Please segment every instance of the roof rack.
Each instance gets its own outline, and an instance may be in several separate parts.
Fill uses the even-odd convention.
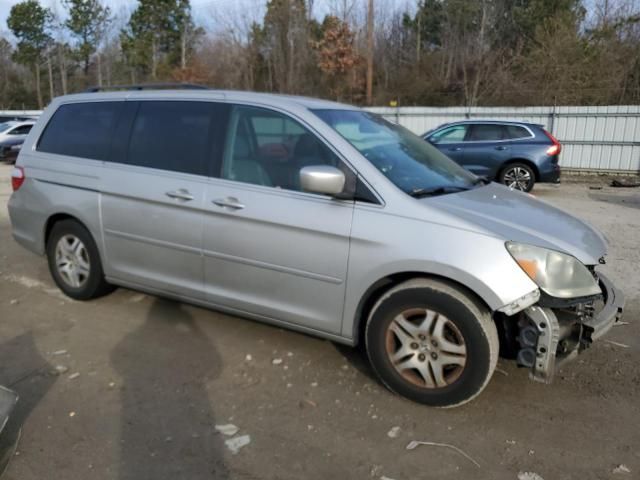
[[[145,90],[168,89],[206,90],[210,89],[209,87],[202,85],[187,83],[151,83],[147,84],[127,85],[96,86],[95,86],[89,88],[84,92],[91,93],[110,90]]]

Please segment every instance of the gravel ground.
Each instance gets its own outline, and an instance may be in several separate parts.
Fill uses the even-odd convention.
[[[0,166],[0,384],[9,385],[22,396],[13,422],[24,422],[21,439],[3,480],[60,479],[265,479],[388,478],[399,480],[426,478],[485,479],[518,479],[522,472],[534,472],[546,479],[631,479],[640,477],[640,323],[640,189],[593,188],[593,184],[575,183],[536,187],[535,195],[586,219],[604,231],[612,243],[605,270],[627,295],[626,325],[616,326],[606,338],[620,345],[602,341],[559,373],[553,386],[529,382],[526,372],[504,359],[485,392],[471,404],[454,410],[429,409],[392,395],[375,380],[359,352],[325,341],[250,321],[122,289],[102,299],[86,303],[71,301],[54,288],[45,261],[21,248],[12,240],[6,206],[10,191],[8,166]],[[230,437],[217,433],[213,426],[231,423],[240,428],[236,436],[250,435],[250,443],[234,455],[225,443]],[[434,446],[405,447],[412,440],[446,443],[463,450],[473,461],[453,449]]]

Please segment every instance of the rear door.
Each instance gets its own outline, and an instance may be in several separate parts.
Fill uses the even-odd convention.
[[[314,165],[333,165],[356,177],[331,150],[311,131],[289,116],[272,110],[240,105],[232,107],[226,135],[224,152],[219,177],[211,180],[205,198],[204,246],[205,282],[209,301],[264,318],[278,320],[320,331],[339,334],[343,309],[353,202],[300,191],[299,168]]]
[[[469,170],[477,175],[486,176],[493,178],[504,162],[509,159],[511,147],[509,142],[503,125],[495,123],[480,123],[470,125],[470,129],[467,135],[465,144],[464,155],[462,165]]]
[[[205,298],[202,260],[203,208],[208,179],[208,167],[215,148],[213,140],[218,117],[223,107],[215,103],[196,101],[165,101],[145,100],[137,102],[129,101],[115,131],[115,138],[103,176],[101,210],[108,275],[126,283],[150,287],[159,291],[197,299]]]
[[[464,141],[468,128],[468,124],[459,124],[444,128],[437,131],[426,139],[443,153],[453,160],[460,164],[464,162],[465,145]]]

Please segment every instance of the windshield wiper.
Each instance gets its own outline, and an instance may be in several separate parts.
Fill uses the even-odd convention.
[[[485,176],[477,176],[477,178],[473,181],[473,185],[477,185],[482,184],[486,185],[492,182]]]
[[[415,198],[420,198],[428,196],[433,196],[470,190],[466,187],[450,185],[451,186],[442,186],[427,188],[416,188],[407,193],[411,196]]]

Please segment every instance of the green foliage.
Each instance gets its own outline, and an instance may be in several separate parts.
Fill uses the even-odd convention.
[[[11,8],[7,23],[9,28],[18,40],[17,48],[14,54],[14,58],[18,63],[27,64],[33,64],[39,61],[42,52],[47,46],[51,40],[49,32],[52,19],[51,12],[39,4],[37,0],[26,0],[17,4]]]
[[[95,53],[99,43],[102,39],[111,19],[111,13],[108,6],[103,6],[99,0],[65,0],[65,4],[68,9],[69,17],[65,24],[76,40],[76,50],[77,56],[84,62],[84,72],[87,76],[91,56]]]

